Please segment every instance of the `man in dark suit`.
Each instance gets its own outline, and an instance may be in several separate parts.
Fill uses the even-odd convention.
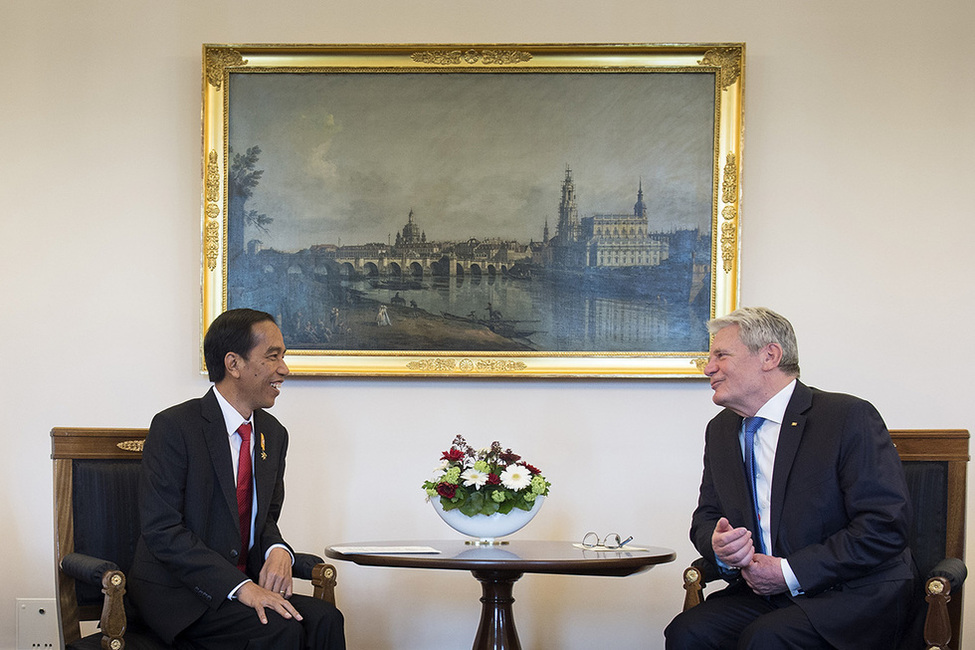
[[[143,619],[163,640],[180,648],[279,650],[345,649],[342,615],[334,606],[314,598],[293,594],[292,573],[293,553],[277,526],[284,498],[284,475],[288,431],[263,410],[272,406],[289,371],[284,359],[285,347],[281,333],[270,314],[246,309],[228,310],[211,323],[204,340],[204,354],[213,388],[204,396],[167,409],[154,417],[144,447],[140,483],[141,534],[131,569],[128,590]]]
[[[714,338],[705,372],[710,379],[715,404],[725,407],[707,426],[699,503],[692,517],[691,540],[704,558],[716,564],[730,586],[709,596],[705,602],[677,616],[665,631],[667,649],[702,650],[711,648],[885,650],[895,648],[909,608],[915,572],[907,538],[911,512],[902,467],[882,418],[871,404],[856,397],[812,389],[799,382],[798,352],[793,328],[785,318],[765,308],[744,308],[708,323]]]

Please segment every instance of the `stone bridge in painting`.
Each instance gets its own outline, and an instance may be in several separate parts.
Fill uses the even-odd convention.
[[[482,258],[463,259],[455,255],[422,256],[344,255],[339,254],[317,255],[305,251],[288,254],[266,255],[272,251],[261,251],[258,255],[266,272],[273,273],[303,274],[310,277],[365,277],[386,279],[413,280],[417,281],[434,277],[490,277],[508,274],[509,264]]]

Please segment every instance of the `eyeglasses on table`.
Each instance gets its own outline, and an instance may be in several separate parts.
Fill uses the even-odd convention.
[[[589,549],[601,547],[609,549],[615,549],[620,548],[632,541],[634,537],[630,536],[623,540],[618,533],[611,533],[601,538],[596,532],[591,531],[586,533],[582,542],[582,546]]]

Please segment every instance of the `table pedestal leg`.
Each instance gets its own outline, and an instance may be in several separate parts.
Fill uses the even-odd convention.
[[[512,606],[514,600],[512,593],[514,583],[523,575],[519,572],[482,570],[476,570],[471,572],[482,585],[482,608],[480,622],[472,650],[521,650],[514,622]]]

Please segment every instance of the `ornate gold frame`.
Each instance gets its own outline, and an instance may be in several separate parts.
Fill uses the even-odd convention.
[[[439,71],[460,72],[509,71],[546,73],[593,72],[608,73],[647,72],[713,74],[715,81],[713,183],[711,234],[711,317],[723,315],[738,307],[742,149],[742,105],[745,47],[743,43],[716,44],[638,44],[408,45],[203,45],[203,81],[202,332],[228,306],[227,287],[228,136],[230,75],[237,73],[390,73]],[[415,352],[304,350],[288,351],[287,361],[294,374],[329,376],[510,377],[561,377],[700,378],[707,354],[706,350],[671,352]]]

